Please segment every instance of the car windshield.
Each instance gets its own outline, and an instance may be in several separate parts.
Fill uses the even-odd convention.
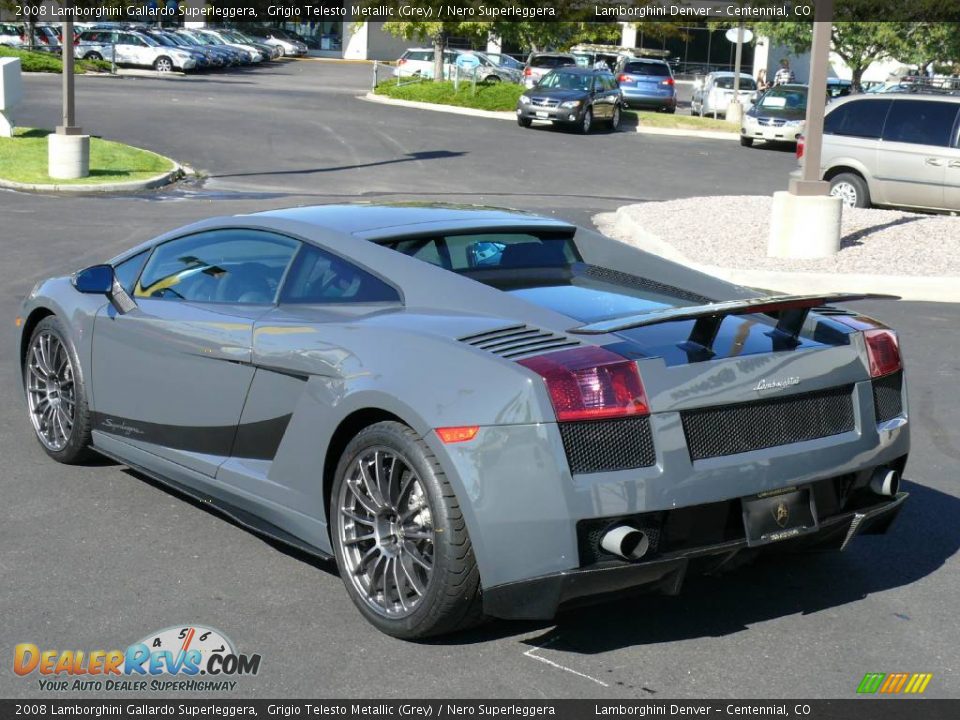
[[[758,104],[759,107],[769,109],[802,109],[806,107],[807,101],[807,92],[806,88],[791,88],[775,87],[763,95]]]
[[[716,88],[733,90],[735,77],[731,76],[722,76],[716,78],[714,83]],[[753,78],[749,77],[740,77],[740,91],[752,91],[756,90],[756,84]]]
[[[150,37],[154,40],[159,44],[164,46],[171,47],[177,45],[177,44],[167,36],[163,35],[151,35]]]
[[[531,67],[546,68],[553,68],[573,64],[570,58],[565,56],[536,56],[530,60]]]
[[[545,76],[537,86],[543,88],[574,90],[586,92],[590,89],[592,82],[592,76],[588,74],[582,73],[562,72],[554,71]]]
[[[624,73],[643,76],[670,76],[670,70],[666,64],[660,63],[634,61],[626,63],[623,69]]]

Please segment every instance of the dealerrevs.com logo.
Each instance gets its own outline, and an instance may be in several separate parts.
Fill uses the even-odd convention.
[[[96,691],[100,692],[153,691],[233,691],[238,684],[237,677],[257,675],[262,656],[237,653],[233,644],[222,632],[200,625],[183,625],[170,627],[147,636],[123,650],[74,650],[42,649],[34,643],[21,643],[14,647],[14,673],[24,677],[37,675],[39,689],[43,691]]]

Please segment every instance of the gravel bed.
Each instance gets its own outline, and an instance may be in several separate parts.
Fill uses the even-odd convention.
[[[808,272],[927,276],[960,276],[960,217],[920,214],[894,210],[843,208],[841,251],[831,258],[798,260],[767,257],[767,246],[772,198],[765,196],[715,196],[633,205],[623,211],[649,233],[669,243],[694,262],[730,268]],[[619,237],[629,243],[630,237]]]

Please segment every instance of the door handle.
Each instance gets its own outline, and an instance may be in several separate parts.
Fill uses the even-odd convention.
[[[960,160],[953,160],[949,162],[948,167],[953,168],[960,168]]]
[[[927,157],[925,160],[925,164],[938,167],[943,166],[943,160],[936,158]]]

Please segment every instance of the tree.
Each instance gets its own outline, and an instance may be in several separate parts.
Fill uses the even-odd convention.
[[[859,91],[863,73],[873,62],[894,56],[908,30],[908,23],[850,21],[832,23],[832,50],[850,67],[854,92]],[[783,22],[760,22],[752,25],[758,36],[766,36],[775,42],[786,46],[796,53],[808,52],[812,41],[812,23],[787,21]]]
[[[942,22],[919,22],[911,23],[897,54],[898,58],[904,62],[917,65],[922,73],[928,65],[960,61],[960,36],[956,23]]]

